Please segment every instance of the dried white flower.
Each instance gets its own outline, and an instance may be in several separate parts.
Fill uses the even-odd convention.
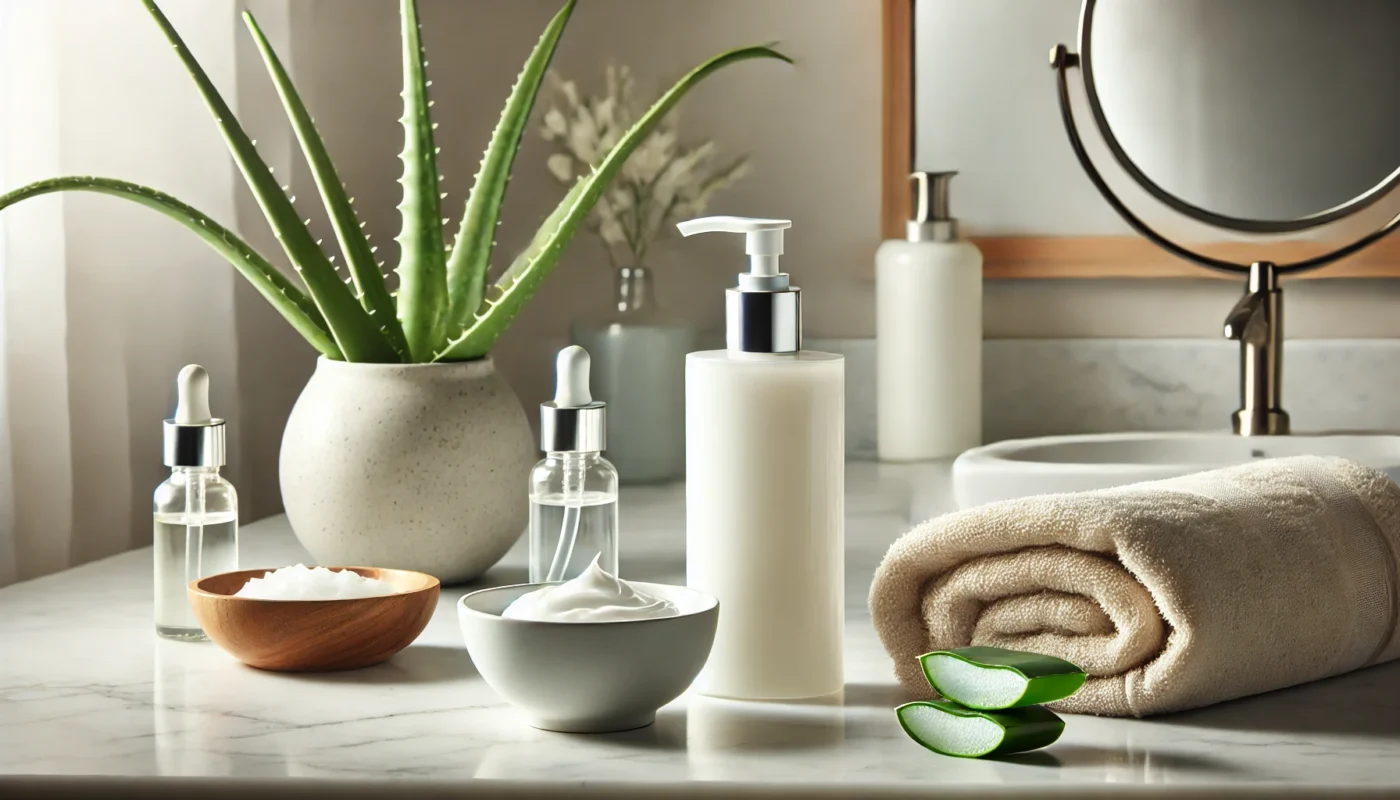
[[[567,184],[571,182],[573,177],[573,167],[574,161],[570,156],[561,153],[551,154],[547,160],[547,166],[550,172],[560,181]]]
[[[579,106],[576,110],[576,114],[569,127],[567,138],[568,147],[572,154],[577,160],[586,164],[594,164],[601,154],[598,150],[598,131],[591,115],[586,107]]]
[[[544,125],[542,134],[546,141],[552,141],[556,138],[562,137],[566,135],[568,131],[567,123],[563,114],[556,108],[550,108],[544,116]]]
[[[615,265],[620,255],[628,264],[643,264],[648,249],[655,240],[674,233],[674,222],[703,213],[713,195],[742,178],[749,170],[747,157],[718,168],[712,166],[716,147],[708,140],[693,147],[680,142],[677,116],[673,113],[664,118],[631,155],[589,216],[588,226],[605,244]],[[551,72],[546,79],[553,102],[544,114],[540,130],[542,138],[557,148],[547,161],[548,170],[566,187],[598,166],[647,108],[635,101],[635,82],[628,67],[610,65],[604,70],[605,96],[581,98],[576,84]]]
[[[602,222],[598,228],[598,234],[608,246],[613,247],[622,246],[627,243],[622,227],[616,219]]]
[[[620,68],[614,64],[608,64],[605,69],[605,84],[607,97],[614,98],[621,96],[621,83],[620,85],[621,74],[625,72],[625,67]]]
[[[614,185],[609,191],[604,199],[608,202],[601,204],[607,207],[609,212],[622,212],[632,207],[633,203],[633,193],[626,187],[622,187]]]
[[[572,81],[563,81],[560,85],[560,89],[563,94],[571,105],[575,106],[579,106],[579,97],[577,91],[576,84]]]
[[[616,107],[617,98],[610,96],[602,99],[594,105],[594,116],[600,130],[606,131],[615,126],[614,112]]]

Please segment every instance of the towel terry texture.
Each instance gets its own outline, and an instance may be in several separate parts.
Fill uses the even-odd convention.
[[[1397,623],[1397,558],[1400,553],[1400,488],[1381,472],[1343,459],[1297,456],[1177,478],[1078,494],[1037,496],[990,504],[926,521],[893,544],[876,573],[869,598],[873,622],[904,687],[919,696],[931,694],[916,657],[931,650],[986,645],[1055,655],[1080,665],[1091,676],[1078,694],[1051,706],[1060,711],[1117,716],[1142,716],[1187,709],[1332,676],[1400,657]]]

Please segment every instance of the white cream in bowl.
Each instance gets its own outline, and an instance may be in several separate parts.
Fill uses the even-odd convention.
[[[609,622],[674,617],[680,613],[675,603],[640,590],[603,569],[596,557],[589,567],[577,577],[566,582],[546,586],[521,596],[506,607],[501,616],[505,618],[549,622]]]

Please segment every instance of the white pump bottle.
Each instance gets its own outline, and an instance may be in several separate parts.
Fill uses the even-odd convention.
[[[715,231],[745,234],[750,267],[727,292],[727,349],[688,354],[686,364],[687,492],[687,584],[720,598],[721,614],[712,654],[693,688],[704,694],[743,699],[790,699],[828,695],[844,688],[842,661],[844,565],[843,507],[844,473],[844,357],[801,349],[801,293],[778,268],[787,221],[712,216],[678,224],[683,235]]]

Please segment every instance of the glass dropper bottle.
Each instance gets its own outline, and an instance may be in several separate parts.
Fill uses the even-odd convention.
[[[582,347],[571,346],[558,353],[556,395],[552,401],[541,404],[541,448],[547,456],[532,469],[530,480],[530,583],[566,581],[580,574],[597,558],[602,569],[613,575],[618,575],[618,477],[615,467],[601,455],[606,446],[606,404],[593,401],[589,386],[590,357]]]
[[[191,364],[182,369],[177,380],[178,401],[174,418],[164,421],[164,463],[172,469],[171,476],[154,492],[154,614],[157,634],[167,638],[196,641],[206,638],[192,611],[186,589],[191,580],[238,569],[237,538],[237,497],[234,487],[218,473],[226,460],[225,421],[211,416],[209,402],[209,375],[203,367]]]

